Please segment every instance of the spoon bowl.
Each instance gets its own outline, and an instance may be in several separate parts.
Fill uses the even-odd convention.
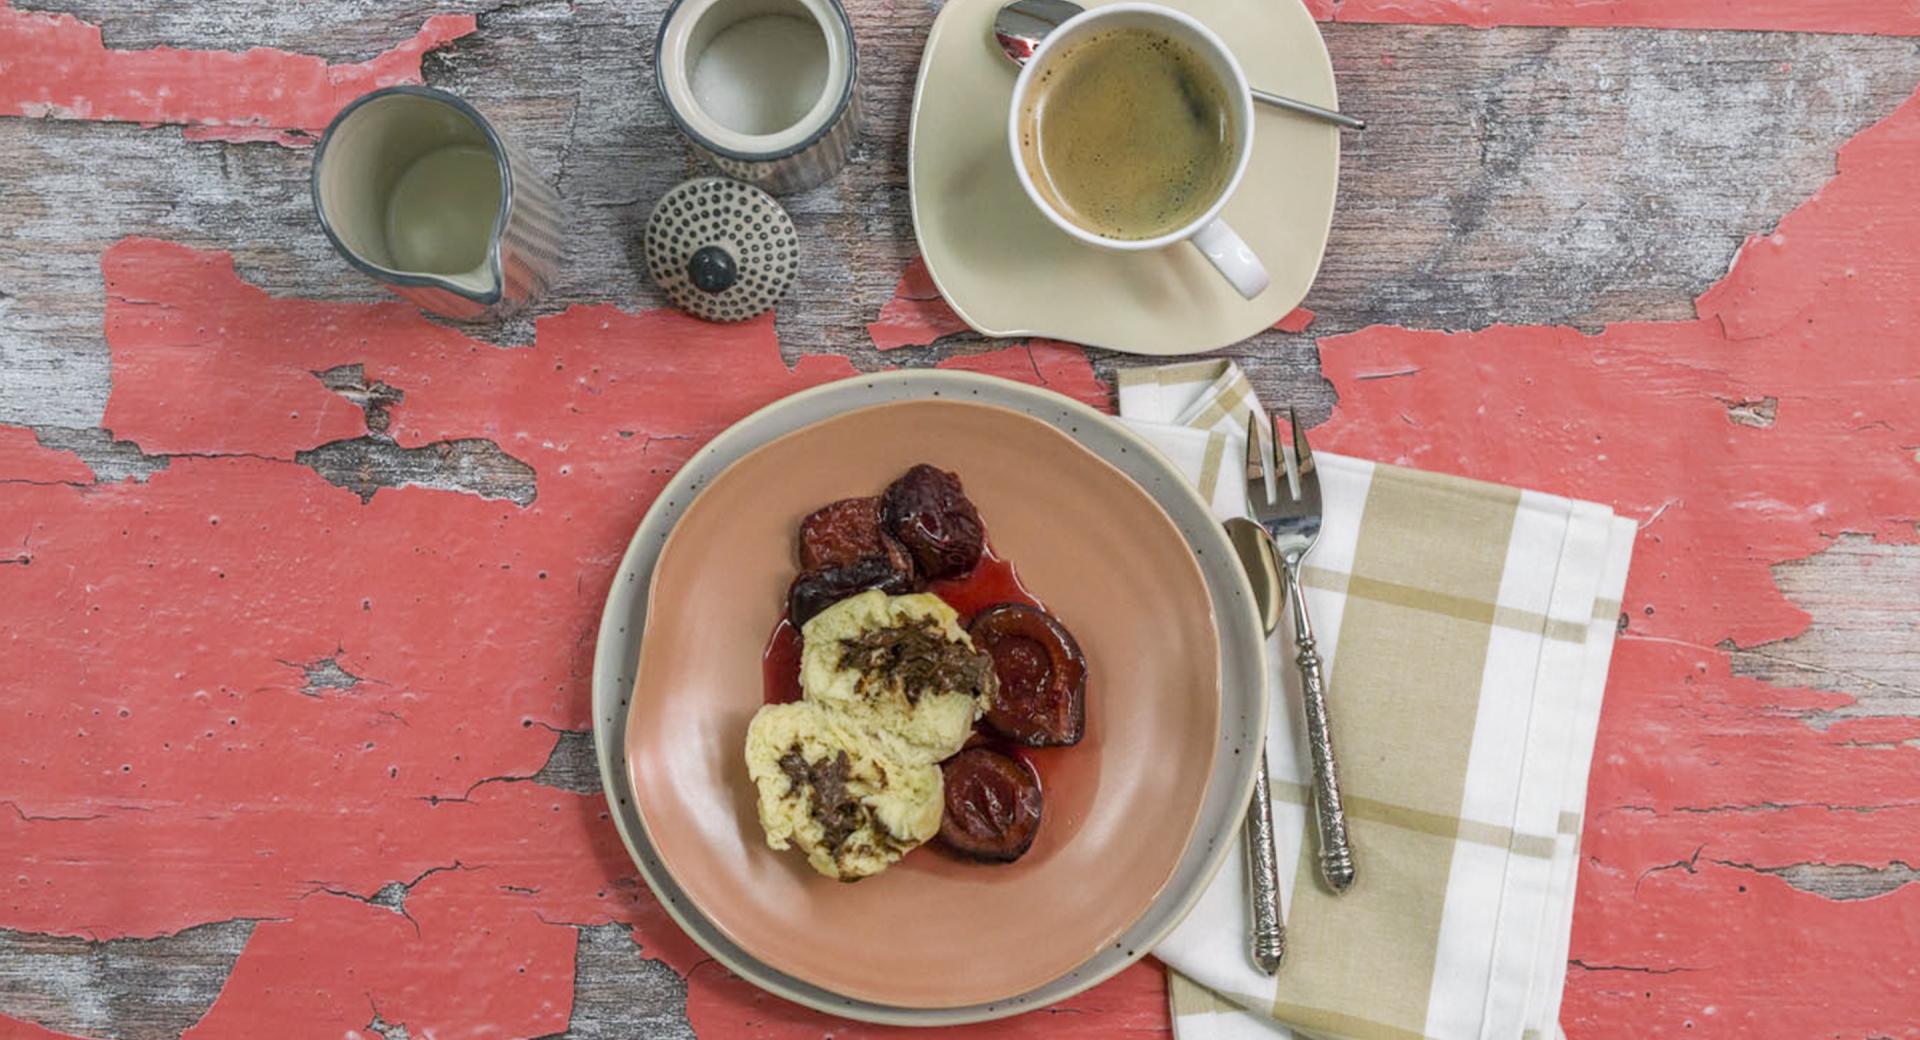
[[[1084,8],[1072,0],[1012,0],[1000,8],[994,23],[994,36],[1001,49],[1016,66],[1024,65],[1033,55],[1046,35],[1066,21],[1083,12]]]

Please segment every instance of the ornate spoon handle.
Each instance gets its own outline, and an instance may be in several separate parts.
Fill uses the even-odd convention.
[[[1281,920],[1278,887],[1278,874],[1266,754],[1262,750],[1253,796],[1249,804],[1245,824],[1245,839],[1251,908],[1250,957],[1258,969],[1268,975],[1276,974],[1285,954],[1285,929]]]
[[[1284,561],[1295,630],[1296,662],[1301,674],[1304,712],[1313,776],[1313,801],[1320,848],[1319,865],[1324,882],[1336,893],[1346,891],[1356,878],[1339,786],[1334,752],[1329,731],[1322,664],[1305,609],[1300,583],[1298,557]]]

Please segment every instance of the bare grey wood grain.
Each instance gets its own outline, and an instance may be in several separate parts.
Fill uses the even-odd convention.
[[[1733,673],[1788,687],[1802,687],[1842,692],[1856,699],[1849,705],[1806,713],[1809,723],[1823,728],[1836,719],[1891,715],[1920,716],[1920,546],[1880,544],[1863,535],[1843,535],[1829,548],[1808,558],[1776,565],[1774,578],[1787,598],[1813,616],[1809,630],[1788,640],[1731,650]]]
[[[255,926],[253,921],[237,920],[200,925],[167,937],[96,942],[80,937],[60,937],[0,930],[0,1014],[63,1032],[106,1040],[158,1040],[176,1037],[200,1018],[212,1004]]]
[[[622,924],[579,927],[573,1007],[568,1030],[555,1040],[692,1040],[694,1033],[686,1017],[687,983],[663,962],[648,958]]]
[[[1233,348],[1263,391],[1297,399],[1315,419],[1332,405],[1317,372],[1312,337],[1378,323],[1435,328],[1690,317],[1692,298],[1722,274],[1744,236],[1762,231],[1831,176],[1834,148],[1903,99],[1920,75],[1914,42],[1857,36],[1329,25],[1327,32],[1347,107],[1370,116],[1374,128],[1347,138],[1341,201],[1323,274],[1307,302],[1320,316],[1307,337],[1268,332]],[[314,224],[305,190],[309,153],[276,145],[182,141],[177,128],[0,119],[0,164],[32,172],[23,191],[0,192],[0,227],[13,228],[27,247],[0,256],[0,421],[82,428],[98,424],[107,388],[98,254],[119,237],[142,233],[233,252],[242,275],[277,294],[373,301],[384,295],[333,256]],[[428,57],[428,80],[481,104],[558,182],[569,209],[570,262],[540,314],[588,301],[646,308],[664,303],[636,264],[637,232],[654,198],[700,168],[673,133],[648,81],[651,40],[663,2],[537,3],[482,11],[479,31]],[[861,367],[920,363],[981,347],[970,333],[883,359],[865,333],[914,252],[903,170],[911,83],[933,8],[919,4],[854,4],[872,121],[846,173],[826,186],[786,200],[801,231],[806,264],[776,323],[786,352],[845,352]],[[110,45],[242,46],[259,40],[340,60],[361,59],[412,34],[433,5],[409,3],[292,14],[246,5],[80,12],[103,19]],[[483,333],[502,345],[529,341],[531,317]]]
[[[1903,886],[1920,880],[1920,871],[1903,862],[1896,861],[1884,867],[1850,864],[1805,863],[1770,869],[1765,872],[1778,874],[1792,886],[1836,900],[1868,899],[1887,894]]]
[[[204,924],[159,939],[95,941],[0,930],[0,1015],[97,1040],[172,1040],[200,1019],[210,1007],[255,926],[250,920]],[[685,1015],[687,983],[663,962],[648,958],[623,924],[578,926],[572,1008],[567,1029],[549,1040],[690,1040],[694,1035]],[[392,1040],[429,1036],[401,1021],[387,1021],[376,1006],[369,1009],[368,1031]]]

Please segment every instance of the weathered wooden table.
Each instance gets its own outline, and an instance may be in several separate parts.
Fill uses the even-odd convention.
[[[656,196],[695,170],[647,84],[660,0],[463,4],[43,3],[21,11],[1,4],[0,161],[0,1036],[876,1036],[764,996],[699,955],[640,886],[602,810],[587,731],[587,664],[605,582],[638,517],[678,463],[732,419],[804,384],[889,365],[964,364],[1102,400],[1117,358],[1053,344],[987,343],[960,331],[916,270],[903,167],[907,102],[931,3],[855,2],[873,121],[850,169],[833,184],[789,201],[808,252],[802,279],[775,319],[725,331],[673,316],[636,270],[636,231]],[[1269,399],[1301,404],[1327,447],[1608,501],[1643,524],[1592,784],[1564,1026],[1570,1036],[1920,1036],[1920,538],[1920,201],[1920,14],[1910,4],[1707,0],[1317,0],[1344,97],[1374,128],[1348,139],[1332,245],[1306,314],[1232,350]],[[574,252],[556,293],[536,314],[497,329],[459,329],[427,321],[347,271],[316,230],[305,189],[311,141],[340,103],[378,83],[425,80],[478,101],[558,179]],[[1064,1006],[970,1035],[1112,1036],[1166,1031],[1161,972],[1150,961]]]

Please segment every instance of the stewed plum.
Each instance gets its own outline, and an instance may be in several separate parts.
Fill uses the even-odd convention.
[[[979,561],[985,544],[985,528],[976,508],[966,495],[957,475],[926,464],[915,465],[886,489],[881,508],[885,529],[909,550],[922,576],[929,580],[961,576],[970,572]]]
[[[999,687],[985,715],[990,727],[1008,738],[1032,746],[1073,745],[1084,737],[1086,662],[1071,634],[1051,614],[1024,604],[1002,604],[980,611],[971,622],[968,630],[976,648],[992,656]]]
[[[871,557],[885,557],[895,570],[911,574],[913,561],[903,545],[884,530],[881,518],[881,498],[873,496],[839,500],[819,509],[803,519],[799,534],[799,554],[802,571],[813,571],[849,566]]]
[[[911,572],[896,570],[885,556],[862,558],[851,564],[802,573],[791,583],[788,593],[788,613],[792,624],[799,626],[838,601],[870,589],[878,589],[894,596],[914,592],[915,586]]]
[[[978,859],[1005,862],[1016,860],[1031,847],[1042,817],[1042,794],[1038,778],[1026,764],[983,746],[965,749],[944,764],[944,810],[940,830],[941,841],[956,851]]]

